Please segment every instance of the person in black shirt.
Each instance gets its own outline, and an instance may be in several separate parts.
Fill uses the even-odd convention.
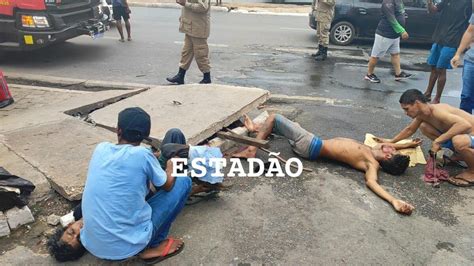
[[[376,30],[375,39],[369,61],[367,74],[364,79],[374,83],[380,83],[380,79],[373,73],[379,57],[383,57],[387,52],[391,54],[391,59],[395,72],[395,80],[398,81],[409,77],[412,75],[401,71],[400,63],[400,36],[404,39],[408,39],[409,36],[404,27],[405,25],[405,8],[402,0],[383,0],[381,10],[382,8],[382,17]]]
[[[450,60],[454,57],[456,50],[460,43],[462,36],[468,25],[468,22],[472,12],[472,5],[471,0],[442,0],[434,5],[432,0],[428,0],[428,11],[431,13],[440,12],[440,16],[433,35],[433,44],[427,62],[431,67],[431,72],[427,89],[424,94],[427,98],[431,100],[432,90],[437,82],[437,88],[436,95],[433,99],[432,103],[439,103],[446,81],[446,69],[451,69]]]

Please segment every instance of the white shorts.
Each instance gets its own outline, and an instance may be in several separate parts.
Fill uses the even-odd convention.
[[[379,58],[384,56],[387,52],[391,54],[391,55],[400,53],[400,37],[393,39],[387,38],[377,34],[375,34],[375,39],[372,50],[371,55],[371,57],[375,57]]]

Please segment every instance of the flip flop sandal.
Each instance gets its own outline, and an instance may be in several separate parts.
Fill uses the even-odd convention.
[[[186,205],[193,205],[203,201],[206,201],[210,199],[217,198],[220,191],[218,190],[211,190],[213,191],[199,193],[189,196],[185,204]]]
[[[462,187],[469,187],[474,186],[474,182],[471,182],[463,178],[455,177],[451,177],[447,179],[448,180],[446,181],[455,186]],[[466,183],[459,183],[459,181],[464,182]],[[458,181],[453,181],[456,180]]]
[[[158,263],[164,260],[179,254],[184,248],[184,242],[181,246],[181,247],[176,250],[172,253],[169,253],[170,250],[173,243],[174,243],[175,239],[171,238],[168,238],[168,242],[161,256],[153,258],[147,259],[143,259],[144,263],[148,265],[150,265]]]

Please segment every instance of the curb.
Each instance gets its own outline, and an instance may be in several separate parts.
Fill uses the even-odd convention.
[[[258,11],[242,9],[237,9],[234,7],[227,7],[211,6],[211,10],[215,12],[223,12],[243,14],[267,15],[284,16],[294,16],[307,17],[308,15],[307,13],[303,13],[281,12],[273,12],[265,10]],[[129,5],[133,7],[139,7],[158,8],[181,9],[181,7],[179,4],[171,3],[145,3],[129,2]]]

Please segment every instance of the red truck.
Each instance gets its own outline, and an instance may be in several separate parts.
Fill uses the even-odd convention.
[[[100,8],[100,0],[0,0],[0,50],[32,50],[44,47],[54,43],[61,42],[82,35],[89,35],[93,37],[101,36],[106,29],[106,16],[103,15]]]

